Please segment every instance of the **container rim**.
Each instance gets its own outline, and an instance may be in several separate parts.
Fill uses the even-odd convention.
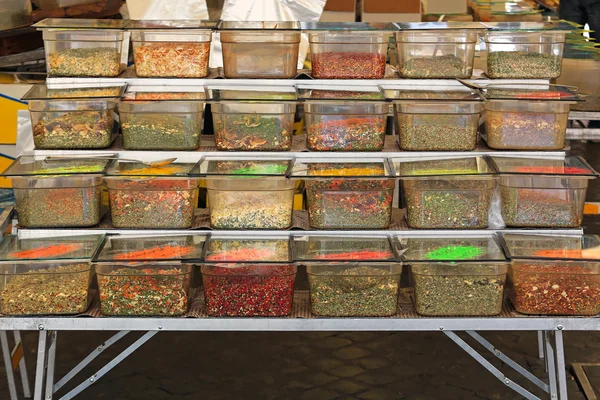
[[[5,265],[25,264],[29,265],[46,264],[58,264],[59,266],[82,265],[87,265],[87,267],[83,268],[79,271],[63,272],[30,272],[33,271],[38,271],[30,269],[26,272],[16,272],[6,273],[0,270],[0,275],[4,276],[23,275],[29,276],[34,275],[46,275],[50,274],[55,275],[61,275],[78,274],[92,271],[92,262],[88,259],[57,260],[38,259],[40,260],[25,260],[22,262],[18,262],[15,260],[6,260],[0,261],[0,266]]]

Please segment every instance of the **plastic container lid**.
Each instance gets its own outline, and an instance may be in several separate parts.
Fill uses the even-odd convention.
[[[45,156],[20,156],[0,175],[7,177],[32,176],[42,176],[55,177],[61,175],[100,175],[105,172],[110,161],[106,159],[94,159],[93,157],[83,158],[71,158],[47,160]],[[114,157],[114,154],[107,155],[107,157]]]
[[[479,22],[465,22],[455,21],[453,22],[405,22],[393,23],[400,31],[418,30],[485,30],[486,26]]]
[[[340,160],[310,158],[312,159],[296,160],[290,176],[293,178],[312,179],[335,178],[341,179],[350,178],[393,178],[395,175],[392,170],[386,159],[380,158],[372,158],[367,161],[363,160],[358,160],[351,162]]]
[[[347,101],[352,102],[356,101],[361,102],[371,102],[373,101],[382,102],[386,100],[383,94],[379,88],[375,86],[345,86],[344,88],[320,86],[316,88],[300,85],[297,87],[298,93],[298,100],[302,101],[311,102]]]
[[[599,174],[589,166],[582,157],[569,156],[562,160],[510,157],[497,157],[495,156],[490,158],[499,174],[514,175],[530,175],[553,176],[584,177],[595,178]]]
[[[122,30],[128,21],[121,19],[82,19],[74,18],[76,19],[66,18],[47,18],[31,26],[41,29],[107,29]]]
[[[246,21],[242,22],[238,21],[222,21],[218,27],[218,31],[229,31],[252,30],[257,30],[261,31],[265,30],[282,31],[299,31],[301,28],[300,23],[296,21]]]
[[[457,237],[447,238],[443,237],[409,238],[397,238],[400,244],[402,250],[406,250],[402,256],[403,261],[408,262],[474,262],[478,263],[485,262],[504,262],[507,260],[497,239],[491,235],[487,237]]]
[[[497,33],[504,34],[503,32],[511,31],[532,32],[540,32],[563,33],[570,33],[574,28],[567,22],[530,22],[480,22],[484,27],[488,29],[487,35],[493,35]]]
[[[358,262],[397,262],[400,260],[395,248],[391,242],[391,238],[386,236],[376,237],[355,237],[333,236],[312,235],[294,236],[294,259],[301,261],[312,261],[321,263]]]
[[[117,86],[97,87],[84,87],[62,88],[50,89],[44,84],[37,84],[32,86],[32,87],[21,99],[26,101],[35,100],[63,100],[67,99],[74,100],[83,99],[87,100],[94,99],[117,99],[122,96],[123,92],[125,89],[125,85]]]
[[[63,260],[70,261],[74,260],[85,261],[91,261],[97,252],[100,245],[104,238],[104,235],[94,235],[59,237],[54,237],[35,239],[20,239],[15,235],[8,235],[3,237],[0,247],[0,262],[20,262],[36,260],[45,260],[58,261]]]
[[[195,86],[170,86],[148,85],[135,85],[131,86],[128,86],[122,97],[122,101],[136,101],[140,102],[165,101],[182,101],[205,100],[206,96],[203,88]]]
[[[231,157],[204,157],[197,166],[191,173],[192,175],[209,177],[212,176],[225,176],[240,177],[244,176],[265,177],[288,177],[290,173],[293,163],[293,159],[289,158],[267,159],[243,158]]]
[[[424,179],[430,177],[463,177],[467,178],[472,177],[491,177],[496,172],[488,163],[485,157],[478,156],[476,157],[453,158],[425,160],[414,161],[410,159],[392,158],[392,163],[395,169],[396,175],[404,179]]]
[[[207,240],[204,260],[208,263],[223,263],[227,264],[236,263],[271,264],[292,263],[291,239],[287,236],[269,236],[253,239],[244,236],[236,237],[220,237],[217,235],[213,235]]]
[[[484,100],[476,91],[461,85],[428,86],[420,85],[382,85],[381,88],[386,99],[397,101],[405,101],[409,100],[426,101],[461,103],[466,102],[480,102]]]
[[[390,32],[395,31],[399,28],[394,24],[390,23],[364,22],[300,22],[301,28],[304,31],[339,31],[343,32],[368,31]]]
[[[105,239],[102,249],[99,254],[94,260],[96,262],[126,262],[149,261],[173,261],[178,260],[183,261],[202,260],[203,256],[204,246],[206,239],[206,235],[178,235],[176,236],[112,236]]]
[[[124,28],[132,30],[208,30],[213,30],[218,27],[219,21],[201,20],[193,19],[195,20],[143,20],[129,21]]]
[[[530,102],[534,100],[540,101],[559,102],[567,102],[572,103],[584,101],[577,93],[577,88],[572,86],[557,85],[538,83],[519,84],[513,83],[508,84],[492,84],[484,85],[479,89],[483,98],[487,100],[502,100],[525,101]]]
[[[128,161],[114,160],[106,171],[106,175],[111,176],[144,176],[183,177],[187,177],[197,164],[191,163],[176,163],[174,162],[164,166],[160,166],[152,167],[139,162],[132,162]]]
[[[249,86],[242,88],[233,89],[230,87],[214,85],[206,87],[207,97],[208,101],[212,102],[229,101],[241,101],[264,102],[296,102],[297,98],[296,94],[296,90],[294,86]]]
[[[502,237],[507,255],[510,259],[561,260],[572,260],[595,261],[600,260],[600,239],[595,235],[568,236],[530,235],[522,234],[503,234]]]

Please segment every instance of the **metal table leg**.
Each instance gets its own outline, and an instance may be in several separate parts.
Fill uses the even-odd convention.
[[[538,353],[539,359],[543,359],[545,358],[544,349],[544,345],[543,332],[541,331],[537,331],[538,351]]]
[[[30,387],[27,369],[25,357],[23,355],[19,363],[19,368],[21,380],[23,388],[23,393],[25,398],[28,399],[32,397],[31,389]],[[25,352],[23,346],[21,335],[19,331],[13,331],[14,340],[17,346],[21,346],[23,353]]]
[[[54,375],[55,365],[56,352],[57,340],[57,332],[53,330],[50,334],[50,343],[48,351],[47,365],[46,378],[45,388],[46,400],[52,400],[53,396]]]
[[[544,335],[545,346],[546,350],[546,357],[548,369],[549,380],[550,392],[550,396],[552,400],[558,399],[557,388],[556,367],[554,355],[554,350],[551,343],[550,338],[550,332],[545,331],[543,335]]]
[[[37,354],[36,371],[34,393],[34,400],[42,400],[43,394],[43,388],[45,372],[45,365],[47,349],[46,350],[47,335],[47,331],[43,330],[39,330],[39,334]]]
[[[0,331],[0,339],[3,357],[8,383],[9,392],[11,400],[18,400],[16,388],[16,383],[13,369],[12,364],[11,352],[9,348],[7,333],[6,331]]]
[[[562,330],[558,330],[554,332],[555,340],[555,347],[558,376],[559,400],[565,400],[568,398],[567,387],[566,371],[564,351],[563,334]]]

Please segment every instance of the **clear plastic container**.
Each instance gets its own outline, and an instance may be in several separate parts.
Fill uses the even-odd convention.
[[[353,237],[335,236],[308,235],[304,236],[295,236],[294,241],[295,249],[294,253],[296,260],[305,261],[305,262],[312,261],[322,262],[328,260],[337,262],[380,261],[397,261],[397,254],[388,237]]]
[[[565,148],[565,140],[570,104],[563,102],[489,101],[485,103],[486,116],[485,121],[486,139],[488,146],[494,149],[519,150],[559,150]]]
[[[478,31],[453,29],[452,30],[400,31],[396,33],[396,37],[399,75],[403,78],[414,78],[447,79],[457,78],[468,79],[472,74],[475,48],[478,38]]]
[[[86,262],[57,262],[51,261],[35,263],[30,261],[26,263],[0,263],[0,312],[5,315],[19,316],[40,315],[70,315],[82,313],[86,311],[91,301],[89,290],[92,274],[91,265]]]
[[[113,226],[117,228],[185,229],[192,227],[194,211],[197,205],[199,180],[185,177],[134,177],[106,177],[105,181],[108,188]]]
[[[191,296],[190,285],[192,266],[187,264],[183,264],[148,262],[149,263],[95,264],[95,270],[97,276],[101,310],[102,314],[112,316],[181,316],[187,312]]]
[[[498,32],[488,31],[485,37],[487,52],[487,74],[490,78],[545,79],[558,78],[561,74],[561,70],[565,32],[551,31],[526,32],[504,31]]]
[[[203,125],[204,99],[204,90],[194,91],[187,87],[172,87],[164,88],[147,86],[128,88],[119,110],[124,148],[128,150],[172,150],[176,151],[195,150],[200,147],[201,130]]]
[[[100,262],[152,261],[163,260],[163,261],[184,260],[202,260],[204,245],[206,238],[204,235],[148,236],[138,236],[118,235],[109,237],[105,241],[99,254],[95,257],[95,261]]]
[[[212,28],[216,27],[216,23],[209,21],[134,21],[128,25],[127,29],[132,31],[132,43],[136,73],[140,77],[205,78],[208,74],[208,69],[212,35]]]
[[[296,76],[297,70],[299,47],[301,37],[299,22],[245,22],[223,21],[219,28],[223,54],[223,71],[226,78],[267,78],[290,79]]]
[[[96,253],[104,238],[104,235],[90,235],[76,236],[54,237],[34,239],[20,239],[15,235],[5,235],[0,245],[0,262],[10,261],[15,262],[21,262],[39,260],[90,260]]]
[[[215,263],[241,263],[246,262],[287,264],[291,262],[290,240],[288,236],[267,236],[259,238],[250,238],[242,236],[239,237],[235,236],[219,237],[218,233],[214,233],[209,239],[206,248],[205,261]]]
[[[306,163],[296,162],[292,176],[305,179],[308,206],[309,226],[314,229],[387,229],[391,223],[392,202],[395,180],[390,179],[391,175],[385,163],[373,162],[348,163],[311,161]]]
[[[34,26],[43,31],[47,68],[48,75],[55,76],[116,77],[123,71],[127,64],[129,45],[129,35],[122,30],[124,24],[124,20],[93,20],[71,19],[46,19]]]
[[[330,264],[319,264],[315,263],[307,266],[311,303],[311,312],[316,316],[339,317],[379,317],[392,316],[397,313],[398,295],[402,266],[398,263],[358,263]]]
[[[123,87],[109,87],[62,89],[49,89],[44,85],[34,85],[30,91],[22,98],[28,102],[31,119],[33,134],[33,139],[36,149],[53,149],[57,150],[82,149],[100,149],[110,147],[115,135],[115,109],[122,91]]]
[[[312,76],[316,79],[380,79],[384,78],[388,45],[388,34],[384,32],[347,31],[343,32],[324,31],[309,33],[309,37],[312,67]]]
[[[420,229],[482,229],[488,227],[488,215],[495,184],[495,179],[486,161],[478,157],[423,161],[393,161],[399,165],[395,168],[402,180],[406,201],[408,227]]]
[[[486,316],[499,315],[502,309],[503,296],[507,270],[507,263],[455,263],[428,263],[412,264],[411,268],[415,294],[415,308],[418,314],[428,316]]]

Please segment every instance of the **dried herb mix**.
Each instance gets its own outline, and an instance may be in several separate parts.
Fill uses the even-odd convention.
[[[370,117],[361,117],[338,119],[334,116],[331,120],[328,116],[323,115],[315,119],[321,121],[307,126],[307,141],[309,149],[319,151],[380,151],[383,149],[386,130],[386,115]]]
[[[501,200],[501,210],[504,221],[507,226],[522,227],[532,227],[573,228],[581,226],[581,213],[574,199],[569,199],[565,200],[555,196],[546,194],[546,189],[540,189],[536,190],[506,187],[500,186]]]
[[[73,112],[43,112],[41,119],[33,126],[33,136],[35,147],[39,149],[96,149],[109,147],[112,141],[112,131],[114,118],[111,111],[75,111]]]
[[[142,269],[132,268],[120,268],[107,273],[97,273],[101,310],[104,315],[133,316],[175,316],[187,313],[190,272],[175,268],[171,269],[147,268]]]
[[[487,143],[491,148],[500,149],[531,150],[553,150],[562,149],[565,145],[565,137],[568,118],[568,114],[514,112],[496,111],[486,110],[486,125]]]
[[[15,189],[16,202],[19,224],[24,227],[32,228],[37,227],[89,227],[99,223],[101,215],[101,186],[79,188],[33,189]]]
[[[600,280],[598,274],[589,269],[579,265],[526,264],[518,264],[513,266],[511,277],[513,294],[511,299],[517,311],[527,314],[558,315],[594,315],[600,313]]]
[[[139,113],[121,113],[121,125],[123,136],[123,145],[125,149],[138,150],[194,150],[200,147],[200,138],[202,113],[187,113],[183,115]]]
[[[286,114],[279,116],[263,116],[259,114],[222,114],[219,118],[215,118],[215,137],[216,145],[218,150],[226,150],[249,151],[253,150],[272,151],[286,151],[291,149],[293,130],[293,117],[289,118]]]
[[[447,55],[424,57],[417,57],[406,60],[403,65],[399,67],[400,76],[407,78],[431,78],[446,79],[459,78],[466,79],[471,77],[472,71],[472,67],[456,56],[452,54]]]
[[[47,61],[49,75],[60,76],[114,77],[120,74],[120,60],[121,56],[120,51],[114,48],[99,47],[95,48],[73,48],[49,53]]]
[[[292,313],[294,285],[296,271],[294,267],[289,265],[244,265],[237,267],[203,266],[202,271],[207,314],[213,316],[235,316],[239,317],[268,316],[272,317],[288,315]]]
[[[72,264],[43,269],[31,270],[23,274],[15,274],[6,284],[0,294],[1,308],[2,313],[6,315],[41,315],[78,314],[84,312],[88,307],[88,291],[90,280],[90,266],[86,264]]]
[[[486,270],[490,270],[489,266],[469,265],[452,266],[447,269],[443,266],[422,264],[412,266],[415,292],[415,301],[416,311],[420,314],[430,316],[475,316],[496,315],[501,312],[505,279],[505,274],[498,274],[493,272],[483,275]],[[460,270],[460,275],[455,274]]]
[[[530,78],[545,78],[548,79],[560,77],[562,60],[560,56],[551,54],[538,53],[519,51],[502,51],[500,52],[488,52],[487,69],[487,75],[491,78],[517,78],[521,79]]]
[[[321,79],[380,79],[384,77],[385,73],[386,58],[385,54],[354,52],[320,52],[312,54],[312,74],[314,78]]]
[[[309,281],[312,313],[319,316],[329,316],[336,317],[349,316],[374,317],[395,315],[397,311],[397,306],[400,274],[394,274],[387,270],[366,266],[360,266],[346,269],[340,275],[328,270],[318,274],[309,273]]]
[[[202,78],[208,76],[208,62],[211,42],[163,42],[153,43],[145,42],[145,43],[134,46],[134,57],[136,74],[141,77],[167,77],[190,78]]]
[[[397,113],[397,117],[399,132],[399,142],[401,150],[418,151],[467,151],[474,150],[476,145],[479,120],[479,114],[463,114],[459,115],[445,114],[417,114]]]

